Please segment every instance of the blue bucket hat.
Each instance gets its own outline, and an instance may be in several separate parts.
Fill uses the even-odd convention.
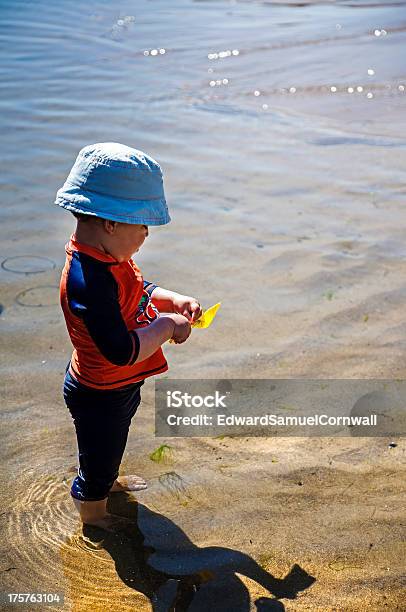
[[[62,188],[58,190],[55,203],[70,211],[125,223],[151,225],[166,225],[170,220],[164,192],[162,171],[158,163],[143,152],[118,143],[108,142],[86,146],[80,152]]]

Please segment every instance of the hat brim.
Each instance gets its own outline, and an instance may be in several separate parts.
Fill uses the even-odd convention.
[[[65,183],[63,187],[58,190],[55,203],[69,211],[102,218],[124,223],[133,224],[141,224],[153,226],[164,225],[170,222],[171,220],[165,198],[152,199],[146,200],[122,199],[117,199],[110,196],[106,196],[71,185]]]

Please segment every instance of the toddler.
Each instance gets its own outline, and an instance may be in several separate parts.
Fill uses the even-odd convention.
[[[161,168],[155,160],[140,151],[118,143],[97,143],[81,150],[64,185],[57,193],[56,204],[72,212],[77,220],[77,227],[66,247],[66,262],[61,276],[60,291],[61,304],[67,327],[74,349],[64,379],[64,398],[75,425],[79,455],[78,475],[73,481],[70,493],[83,523],[109,528],[117,519],[105,510],[109,491],[146,489],[144,479],[134,475],[118,476],[119,468],[126,444],[130,423],[141,401],[140,390],[146,378],[166,371],[168,366],[160,346],[170,339],[179,344],[186,341],[191,331],[191,323],[201,315],[201,308],[197,299],[164,289],[144,279],[139,269],[130,257],[141,248],[148,234],[148,227],[167,224],[170,220],[165,198]]]

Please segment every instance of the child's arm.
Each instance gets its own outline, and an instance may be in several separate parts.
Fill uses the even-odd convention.
[[[138,338],[139,343],[138,348],[138,356],[134,363],[142,361],[151,355],[163,344],[168,340],[172,339],[178,344],[184,342],[190,334],[191,328],[189,321],[181,315],[177,314],[168,314],[160,317],[144,328],[139,328],[133,332]]]
[[[149,358],[163,343],[172,338],[177,344],[182,343],[190,336],[191,326],[187,318],[179,314],[164,314],[147,326],[128,331],[120,314],[112,309],[104,313],[99,309],[99,317],[84,317],[90,334],[97,347],[107,360],[117,365],[131,365]]]
[[[194,321],[198,319],[202,312],[201,307],[197,299],[193,297],[187,296],[150,284],[152,291],[149,291],[152,300],[154,304],[160,312],[169,313],[177,313],[182,315],[190,321]]]
[[[122,316],[119,301],[117,283],[109,270],[104,266],[97,265],[85,258],[81,262],[78,258],[72,261],[70,274],[67,284],[67,295],[68,305],[72,313],[82,320],[96,348],[109,362],[119,366],[132,365],[149,357],[165,342],[172,338],[178,343],[184,342],[190,334],[190,324],[187,318],[178,314],[166,314],[145,327],[129,330]]]

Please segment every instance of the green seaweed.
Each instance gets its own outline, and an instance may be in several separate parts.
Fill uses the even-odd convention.
[[[149,458],[153,461],[159,463],[164,463],[169,462],[172,458],[172,447],[166,444],[162,444],[149,455]]]
[[[323,295],[327,300],[331,301],[333,299],[334,295],[334,291],[332,290],[327,290]]]

